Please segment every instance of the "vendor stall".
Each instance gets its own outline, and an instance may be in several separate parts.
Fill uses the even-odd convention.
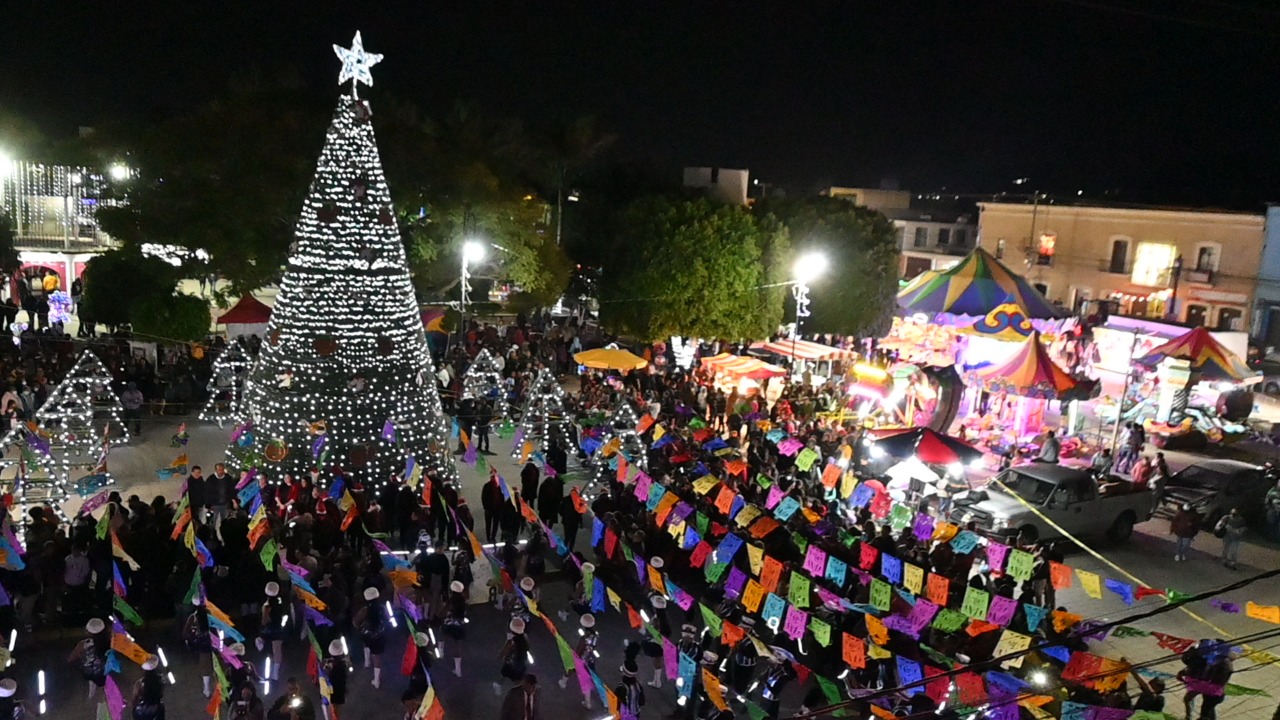
[[[783,368],[751,357],[734,355],[729,353],[722,353],[711,357],[701,359],[702,366],[714,373],[716,387],[730,393],[735,388],[741,397],[748,397],[756,393],[763,394],[770,404],[775,401],[780,391],[780,384],[770,382],[774,379],[785,377],[788,372]]]

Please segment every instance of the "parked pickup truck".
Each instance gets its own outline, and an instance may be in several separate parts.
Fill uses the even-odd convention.
[[[1038,514],[1019,501],[1019,497],[1072,536],[1105,536],[1114,542],[1123,542],[1131,536],[1134,525],[1150,518],[1154,505],[1153,493],[1123,479],[1107,478],[1101,485],[1088,469],[1035,463],[1006,470],[983,489],[957,494],[949,519],[958,523],[974,521],[980,529],[990,534],[1019,538],[1023,543],[1061,535]]]

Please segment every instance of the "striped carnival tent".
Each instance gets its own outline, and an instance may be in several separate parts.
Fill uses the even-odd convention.
[[[808,361],[817,361],[835,359],[851,355],[851,352],[838,348],[800,339],[794,340],[785,339],[776,341],[763,341],[754,343],[749,347],[753,351],[761,351],[787,358],[795,358]]]
[[[955,266],[927,277],[922,275],[897,294],[899,306],[909,312],[961,314],[975,316],[984,316],[1003,303],[1012,303],[1029,319],[1048,319],[1065,317],[1067,313],[1052,304],[1025,280],[981,248],[977,248]]]
[[[783,377],[788,373],[785,369],[751,357],[734,355],[729,353],[722,353],[701,360],[702,365],[715,371],[756,380],[778,377]]]
[[[1000,364],[978,370],[972,375],[988,392],[1004,392],[1022,397],[1048,400],[1057,399],[1077,384],[1075,380],[1050,359],[1038,332],[1032,332],[1010,359]]]

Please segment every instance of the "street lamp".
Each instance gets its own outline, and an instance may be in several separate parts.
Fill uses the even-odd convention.
[[[465,347],[466,321],[466,307],[468,300],[470,274],[469,267],[470,263],[482,261],[485,255],[485,246],[483,242],[476,240],[468,240],[463,243],[461,258],[460,307],[460,337]]]
[[[109,174],[112,180],[118,182],[122,182],[126,180],[130,177],[130,168],[126,165],[122,163],[115,163],[109,167]]]
[[[796,363],[796,343],[800,330],[802,319],[810,315],[809,306],[810,302],[808,296],[809,288],[808,284],[823,274],[827,266],[827,259],[825,255],[816,251],[809,251],[797,258],[793,267],[793,273],[792,292],[796,307],[796,320],[792,336],[792,365],[793,371]]]

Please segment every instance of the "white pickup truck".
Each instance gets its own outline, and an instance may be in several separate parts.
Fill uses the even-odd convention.
[[[1100,484],[1088,469],[1034,463],[1005,470],[984,489],[969,491],[956,496],[949,518],[958,523],[974,521],[979,529],[991,534],[1018,538],[1024,542],[1063,535],[1046,521],[1046,517],[1072,536],[1105,536],[1116,543],[1129,539],[1136,524],[1150,518],[1154,508],[1154,498],[1149,490],[1136,488],[1133,483],[1111,477]]]

